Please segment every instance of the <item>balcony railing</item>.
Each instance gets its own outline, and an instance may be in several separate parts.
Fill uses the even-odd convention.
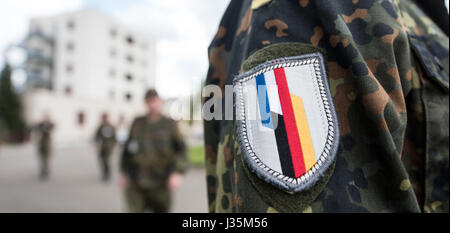
[[[39,88],[52,89],[52,80],[50,76],[45,76],[38,74],[30,72],[27,72],[27,80],[26,82],[28,87],[34,87]]]
[[[39,64],[43,64],[48,66],[52,66],[53,64],[53,58],[54,57],[45,55],[40,52],[31,50],[27,50],[27,58],[26,62],[29,63],[35,62]]]

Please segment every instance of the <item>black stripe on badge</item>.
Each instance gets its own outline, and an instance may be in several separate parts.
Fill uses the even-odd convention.
[[[288,141],[286,130],[284,119],[282,115],[277,114],[278,122],[277,126],[275,129],[275,136],[278,149],[279,159],[280,157],[280,162],[283,174],[289,177],[295,178],[295,174],[292,161],[289,144]]]

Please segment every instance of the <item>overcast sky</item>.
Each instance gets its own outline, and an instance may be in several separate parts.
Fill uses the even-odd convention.
[[[41,0],[37,1],[29,0],[2,0],[0,10],[0,49],[2,53],[9,44],[20,42],[27,31],[30,18],[53,15],[85,8],[94,8],[122,23],[147,34],[157,40],[157,75],[156,86],[164,97],[176,97],[182,95],[187,95],[186,88],[193,83],[197,83],[205,77],[208,67],[207,48],[217,29],[220,19],[230,0],[123,0]],[[3,66],[4,58],[0,55],[0,66]]]
[[[208,65],[207,56],[207,48],[217,29],[220,20],[229,0],[62,0],[1,0],[0,7],[0,53],[10,44],[20,42],[27,32],[29,19],[33,17],[47,16],[85,8],[95,8],[124,24],[149,35],[157,40],[157,77],[156,84],[158,89],[164,97],[173,97],[187,94],[185,88],[193,83],[197,83],[205,77]],[[3,66],[3,56],[0,56],[0,66]]]

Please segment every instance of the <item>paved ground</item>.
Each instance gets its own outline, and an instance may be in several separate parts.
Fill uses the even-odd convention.
[[[92,147],[64,148],[55,150],[52,162],[52,172],[50,180],[43,182],[37,178],[37,159],[32,144],[23,146],[0,146],[0,212],[122,212],[124,207],[121,192],[117,184],[117,169],[114,170],[114,176],[111,182],[106,184],[101,182],[95,151]],[[174,195],[173,212],[207,212],[204,169],[191,169],[187,174],[183,185]],[[115,169],[118,164],[118,157],[116,153],[113,163]]]

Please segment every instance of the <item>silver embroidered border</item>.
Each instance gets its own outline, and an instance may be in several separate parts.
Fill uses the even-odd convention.
[[[272,180],[281,188],[290,193],[302,191],[314,184],[322,176],[324,172],[334,160],[337,149],[338,139],[339,135],[338,131],[336,114],[330,103],[331,95],[325,90],[329,90],[328,85],[323,79],[327,77],[324,68],[323,58],[320,52],[306,55],[293,57],[283,58],[272,60],[260,65],[245,73],[236,77],[233,82],[238,89],[237,92],[239,97],[237,100],[239,112],[241,117],[238,121],[238,138],[240,142],[241,148],[248,157],[255,163],[256,167],[250,163],[253,172],[258,167],[262,169],[275,179],[270,179],[270,177],[261,177],[268,181]],[[249,142],[246,123],[245,108],[243,90],[243,83],[261,74],[274,69],[282,67],[292,67],[306,65],[313,64],[321,98],[323,103],[328,123],[328,131],[327,138],[324,149],[321,154],[315,165],[299,178],[288,177],[273,170],[260,161],[260,160],[253,150]],[[276,180],[282,181],[282,183],[276,182]],[[320,173],[318,178],[316,173]]]

